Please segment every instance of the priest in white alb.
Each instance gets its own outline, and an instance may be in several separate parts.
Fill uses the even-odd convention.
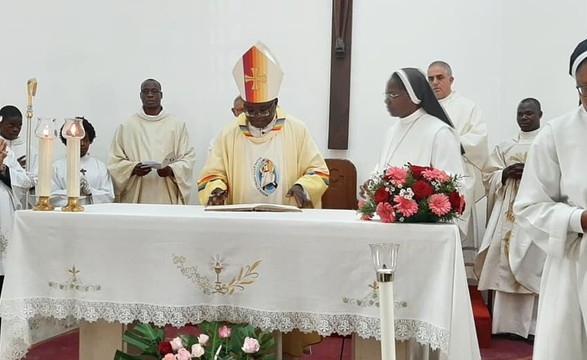
[[[464,151],[463,158],[465,166],[464,190],[467,203],[459,225],[462,235],[462,243],[464,254],[465,262],[472,262],[477,252],[479,246],[477,218],[475,204],[486,195],[482,179],[482,169],[488,157],[487,130],[487,123],[483,120],[481,111],[475,103],[452,90],[452,86],[454,79],[450,65],[443,61],[435,61],[429,65],[427,72],[428,79],[435,94],[440,103],[453,123]]]
[[[92,124],[86,119],[82,117],[85,135],[80,144],[80,186],[81,204],[89,204],[110,203],[114,201],[114,191],[112,181],[106,166],[103,162],[90,155],[89,152],[90,147],[96,137],[96,133]],[[52,185],[52,202],[54,206],[61,207],[67,205],[67,159],[63,158],[54,162],[53,166]],[[66,144],[66,140],[59,131],[60,137],[63,144]]]
[[[195,154],[185,122],[164,110],[161,104],[163,94],[160,83],[153,79],[147,79],[141,84],[140,97],[143,105],[140,110],[117,128],[110,150],[107,165],[115,187],[116,201],[126,203],[169,204],[188,204],[192,186],[192,177],[195,160]]]
[[[263,43],[258,43],[247,51],[237,62],[232,72],[244,104],[244,110],[235,121],[224,128],[215,140],[198,180],[199,200],[202,205],[240,204],[255,203],[287,204],[305,208],[313,207],[317,208],[321,207],[321,198],[328,186],[329,178],[329,170],[324,160],[304,123],[288,114],[279,107],[277,98],[284,72],[269,49]],[[305,346],[321,341],[320,336],[316,333],[305,334],[295,331],[283,335],[283,350],[286,355],[298,357],[303,355],[302,350]]]
[[[533,360],[572,359],[584,359],[587,353],[587,247],[584,234],[587,229],[587,169],[585,136],[587,132],[587,40],[583,40],[575,49],[570,58],[570,73],[573,77],[578,94],[573,96],[572,100],[580,99],[580,105],[563,115],[548,122],[539,133],[530,148],[514,209],[514,214],[523,228],[530,233],[532,240],[546,252],[547,256],[542,275],[536,333],[533,352]]]
[[[533,243],[528,233],[519,227],[513,212],[513,207],[523,172],[528,150],[540,130],[540,120],[542,116],[541,105],[536,99],[528,98],[520,102],[517,109],[517,122],[521,130],[518,135],[497,145],[484,167],[484,180],[488,193],[487,209],[488,223],[475,264],[475,271],[479,279],[478,286],[479,290],[494,290],[492,321],[492,333],[512,334],[525,338],[535,334],[539,284],[546,254]]]

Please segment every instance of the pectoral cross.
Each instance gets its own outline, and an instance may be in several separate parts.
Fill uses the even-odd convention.
[[[85,176],[85,175],[87,171],[88,170],[86,170],[82,168],[81,167],[80,172],[83,173],[81,174]]]

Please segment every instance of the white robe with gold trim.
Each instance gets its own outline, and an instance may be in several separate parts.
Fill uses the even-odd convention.
[[[117,128],[110,150],[107,165],[115,187],[116,200],[125,203],[174,204],[188,204],[191,193],[193,168],[195,161],[195,154],[186,125],[183,121],[162,111],[158,116],[148,116],[141,110]],[[142,177],[132,175],[133,168],[140,162],[149,161],[162,162],[172,152],[175,156],[174,161],[169,165],[174,171],[174,177],[160,177],[154,169],[148,174]]]

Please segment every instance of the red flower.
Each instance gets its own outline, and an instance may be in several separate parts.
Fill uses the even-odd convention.
[[[413,184],[412,189],[414,193],[414,197],[416,200],[420,200],[425,198],[433,194],[434,191],[432,187],[427,182],[420,180],[418,180]]]
[[[164,356],[169,353],[173,353],[172,347],[170,343],[167,341],[163,341],[158,344],[158,350],[160,355],[163,356]]]
[[[387,191],[385,187],[381,187],[375,192],[374,197],[375,203],[378,204],[382,202],[386,202],[389,200],[390,196],[389,192]]]
[[[419,180],[423,179],[422,172],[430,169],[430,167],[426,167],[414,165],[410,165],[411,172],[414,179]]]
[[[453,191],[448,195],[449,199],[452,209],[461,214],[462,214],[463,211],[465,206],[465,202],[464,197],[460,195],[457,191]]]

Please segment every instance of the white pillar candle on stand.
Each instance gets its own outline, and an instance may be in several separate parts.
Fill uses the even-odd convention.
[[[39,154],[38,177],[38,183],[36,189],[37,196],[50,196],[51,192],[52,165],[53,157],[53,139],[49,135],[49,130],[44,128],[44,134],[39,139]]]
[[[397,263],[397,253],[399,248],[399,244],[387,243],[382,243],[378,244],[370,244],[374,268],[376,272],[378,287],[380,314],[380,329],[382,360],[396,360],[395,343],[395,328],[394,324],[395,318],[394,310],[393,281]]]
[[[380,320],[381,348],[382,354],[382,360],[396,360],[395,342],[394,309],[393,281],[387,282],[378,282],[379,292]]]
[[[80,149],[81,143],[80,138],[69,137],[67,141],[67,197],[80,197]]]

